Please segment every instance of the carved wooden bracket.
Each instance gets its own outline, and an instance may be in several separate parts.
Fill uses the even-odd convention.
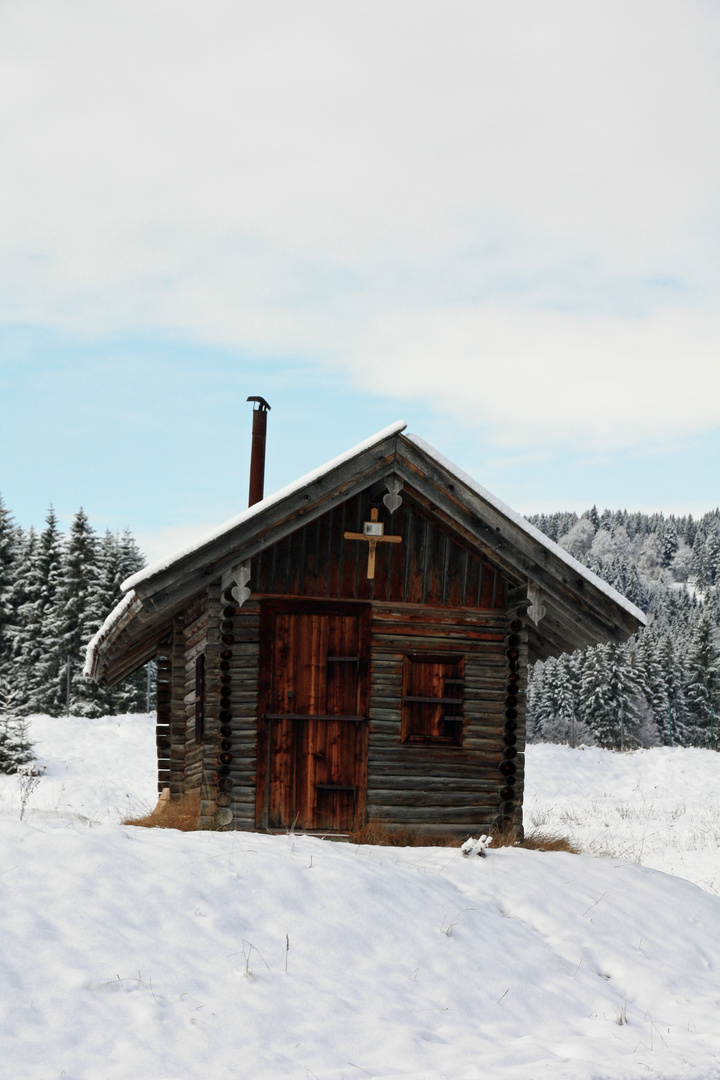
[[[389,492],[383,498],[384,504],[392,515],[402,504],[402,499],[399,494],[403,486],[402,482],[398,477],[394,475],[387,480],[386,485]]]
[[[248,586],[251,574],[251,564],[249,559],[245,562],[241,563],[227,571],[223,575],[221,584],[222,592],[229,588],[232,595],[236,602],[238,607],[242,607],[244,603],[248,600],[251,594],[251,590]]]
[[[527,594],[530,604],[527,613],[536,626],[546,613],[546,607],[542,604],[541,599],[542,594],[539,586],[528,581]]]

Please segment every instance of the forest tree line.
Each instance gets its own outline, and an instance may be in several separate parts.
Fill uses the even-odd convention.
[[[61,533],[54,510],[49,510],[42,532],[17,526],[0,499],[0,712],[18,717],[40,712],[56,716],[69,712],[90,717],[147,710],[148,676],[146,667],[112,688],[102,688],[83,674],[86,645],[121,598],[121,581],[144,567],[144,559],[130,532],[98,534],[93,530],[82,508],[76,513],[67,536]]]
[[[658,745],[718,747],[718,715],[720,711],[720,510],[715,510],[696,520],[689,516],[599,511],[594,507],[579,517],[571,513],[540,514],[528,520],[646,613],[649,624],[621,645],[598,646],[536,664],[530,671],[527,708],[528,740],[622,749]]]
[[[595,507],[581,515],[562,513],[535,515],[528,520],[648,614],[648,625],[623,645],[598,646],[534,665],[528,683],[528,740],[600,745],[614,750],[654,745],[717,745],[717,720],[720,707],[720,511],[716,510],[698,519],[607,510],[600,514]],[[36,712],[93,716],[141,711],[154,706],[154,688],[145,667],[113,688],[102,688],[83,675],[86,644],[122,596],[119,584],[145,564],[131,532],[97,534],[81,508],[75,516],[68,534],[63,536],[52,508],[41,532],[17,526],[0,499],[0,715],[20,717]]]

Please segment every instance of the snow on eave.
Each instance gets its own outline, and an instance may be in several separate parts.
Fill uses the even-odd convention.
[[[351,459],[390,437],[403,431],[407,424],[403,421],[397,421],[364,441],[245,510],[195,542],[148,566],[126,579],[121,586],[123,592],[134,589],[137,585],[163,572],[175,563],[196,552],[217,539],[282,501],[297,491],[316,481]]]
[[[632,616],[643,626],[647,624],[646,616],[640,609],[606,582],[595,574],[547,536],[525,518],[504,503],[420,437],[408,432],[403,437],[415,445],[506,518],[547,549],[557,558]]]
[[[142,605],[135,592],[130,590],[108,615],[103,623],[86,647],[86,656],[83,675],[97,679],[100,659],[101,646],[106,648],[114,640],[140,609]]]

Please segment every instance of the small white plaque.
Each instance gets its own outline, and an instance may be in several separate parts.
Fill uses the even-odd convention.
[[[381,522],[366,521],[363,525],[363,533],[365,536],[376,537],[382,536],[384,532],[384,524]]]

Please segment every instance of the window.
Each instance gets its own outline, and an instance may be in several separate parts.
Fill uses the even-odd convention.
[[[204,738],[204,716],[205,694],[205,654],[202,654],[196,658],[195,673],[195,739],[196,743],[201,743]]]
[[[463,716],[464,660],[462,656],[417,654],[404,657],[402,717],[402,742],[462,744]]]

